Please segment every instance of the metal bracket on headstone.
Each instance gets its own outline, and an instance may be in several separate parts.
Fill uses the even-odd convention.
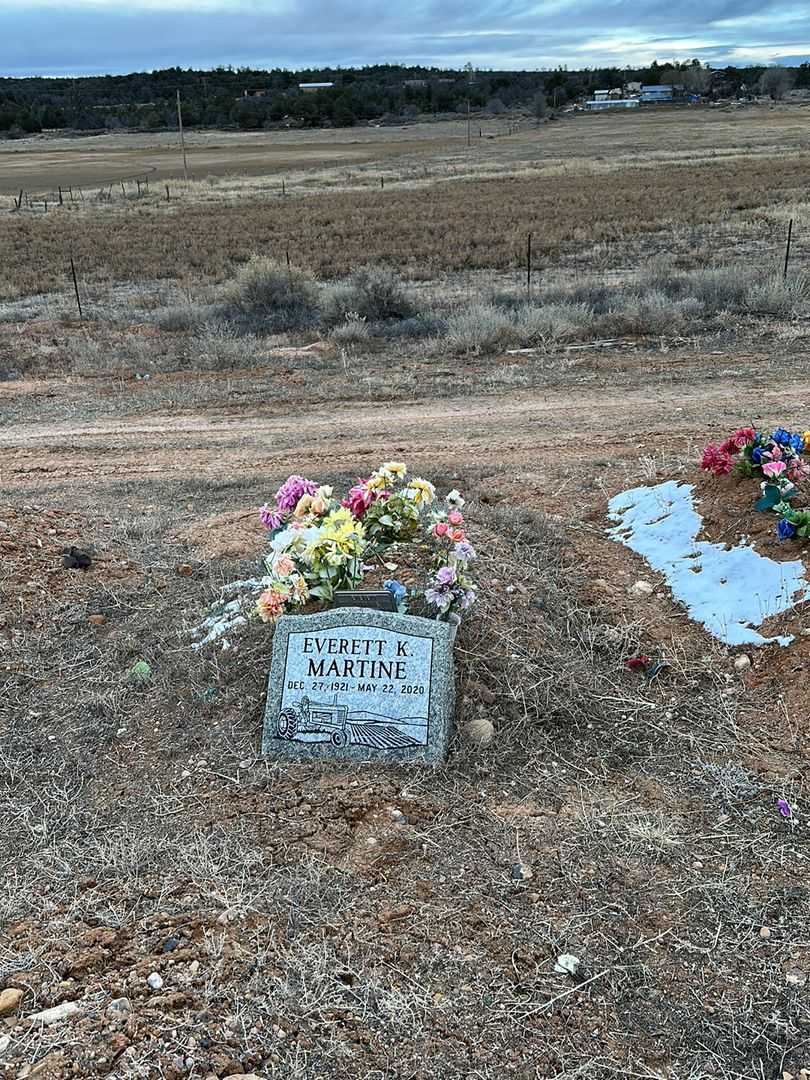
[[[357,607],[383,611],[396,612],[397,608],[395,597],[388,589],[378,590],[355,591],[348,590],[335,592],[333,606],[337,608],[348,607]]]

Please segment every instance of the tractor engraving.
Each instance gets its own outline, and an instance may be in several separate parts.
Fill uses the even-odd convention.
[[[330,741],[336,746],[345,746],[348,740],[347,726],[348,714],[348,706],[335,703],[324,703],[312,702],[306,695],[297,704],[293,704],[280,712],[277,722],[277,733],[280,738],[291,740],[299,739],[303,735],[320,735],[324,737],[313,741]]]

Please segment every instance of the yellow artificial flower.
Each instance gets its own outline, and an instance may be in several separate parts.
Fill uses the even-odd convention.
[[[417,507],[431,504],[435,498],[435,487],[429,482],[420,478],[414,478],[410,480],[408,485],[404,492],[405,497],[411,500]]]
[[[404,479],[408,469],[404,463],[391,461],[383,463],[378,472],[393,481]]]
[[[805,448],[810,452],[810,430],[804,432],[802,436]]]
[[[369,491],[384,491],[388,485],[389,481],[383,474],[381,471],[377,471],[366,481],[365,486]]]

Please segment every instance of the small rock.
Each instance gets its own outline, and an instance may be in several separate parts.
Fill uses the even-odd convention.
[[[520,881],[529,880],[533,877],[533,873],[530,867],[522,862],[514,863],[511,869],[511,878],[515,881]]]
[[[75,546],[71,546],[63,551],[63,565],[65,569],[70,569],[86,571],[90,569],[92,565],[92,556],[87,552],[83,551]]]
[[[650,596],[654,591],[654,587],[649,583],[642,580],[638,580],[630,587],[629,591],[632,595],[641,596]]]
[[[751,667],[751,661],[749,656],[743,654],[735,658],[734,662],[734,666],[737,671],[744,671]]]
[[[0,1060],[2,1060],[2,1056],[6,1053],[11,1044],[11,1038],[9,1035],[5,1035],[0,1038]]]
[[[9,1016],[15,1013],[19,1007],[24,997],[24,991],[16,988],[8,988],[0,992],[0,1017],[4,1017]]]
[[[490,720],[483,716],[476,716],[467,722],[464,726],[464,733],[467,740],[474,745],[482,747],[488,746],[493,742],[495,731],[494,726]]]
[[[93,626],[103,626],[107,621],[106,617],[102,614],[98,613],[99,614],[93,614],[88,617],[88,623]]]
[[[805,972],[797,969],[786,972],[786,981],[788,985],[801,987],[807,983],[808,977]]]
[[[245,1074],[243,1073],[233,1073],[223,1079],[226,1080],[262,1080],[256,1073]]]
[[[162,988],[163,984],[163,980],[159,973],[153,972],[147,977],[147,983],[151,989],[158,990]]]
[[[46,1026],[67,1018],[78,1014],[82,1011],[79,1004],[74,1001],[67,1001],[53,1007],[31,1015],[28,1019],[36,1023],[42,1024]]]
[[[107,1007],[107,1012],[125,1014],[131,1012],[132,1005],[127,997],[121,997],[112,1000]]]
[[[178,575],[187,577],[192,576],[193,572],[193,568],[191,564],[185,563],[181,563],[176,566],[176,572]]]
[[[172,951],[181,945],[182,943],[181,939],[174,937],[170,937],[163,943],[162,950],[163,953],[167,953]]]
[[[563,954],[557,957],[554,967],[555,973],[563,974],[576,975],[580,967],[581,963],[580,959],[572,954]]]
[[[770,927],[764,926],[760,928],[759,934],[762,939],[767,939],[771,937],[771,932]]]

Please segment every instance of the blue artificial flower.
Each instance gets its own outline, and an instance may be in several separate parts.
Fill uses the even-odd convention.
[[[763,451],[762,447],[755,446],[751,453],[751,458],[753,463],[757,465],[761,463],[761,459]]]
[[[789,444],[791,439],[791,433],[786,429],[781,427],[774,430],[771,437],[773,441],[781,445]]]
[[[778,536],[782,540],[793,538],[796,534],[796,527],[787,519],[785,518],[780,520],[777,527]]]
[[[398,608],[403,604],[407,595],[407,588],[398,581],[393,579],[389,579],[384,582],[384,588],[391,592],[394,598]]]
[[[799,455],[804,450],[804,441],[802,435],[796,433],[790,435],[789,443],[790,447]]]

